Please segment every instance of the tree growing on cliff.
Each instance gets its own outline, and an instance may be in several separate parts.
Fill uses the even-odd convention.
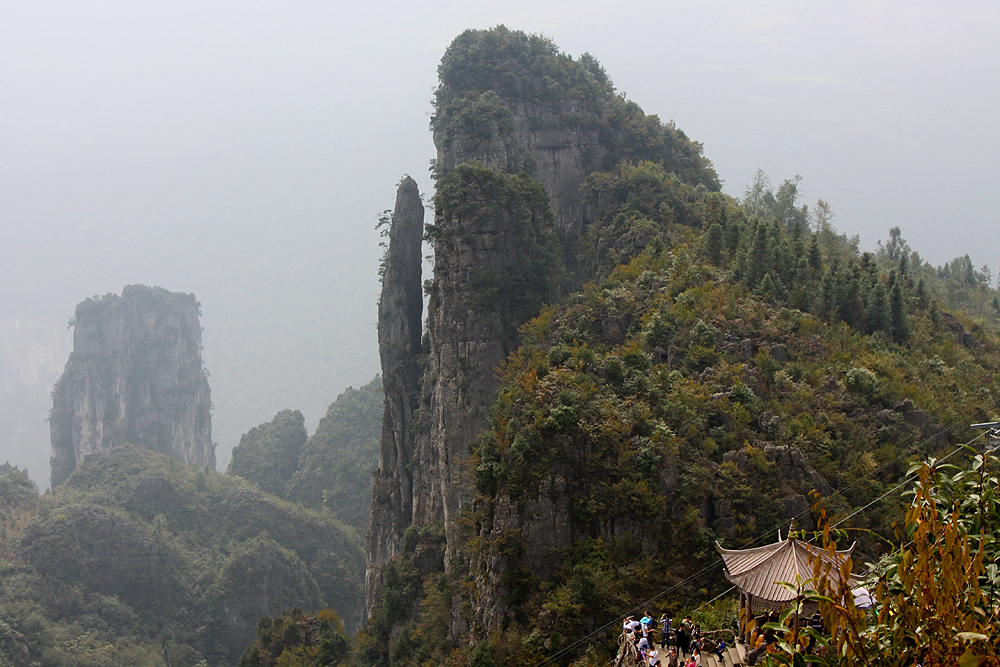
[[[634,102],[617,93],[606,72],[592,55],[584,54],[577,60],[564,53],[547,37],[513,30],[500,25],[488,30],[467,30],[457,37],[447,49],[438,68],[439,85],[435,93],[435,115],[431,122],[436,137],[447,137],[461,126],[488,131],[509,124],[513,110],[530,107],[542,113],[557,112],[568,102],[574,105],[573,113],[562,115],[563,121],[598,135],[604,157],[599,167],[609,170],[621,162],[654,161],[691,184],[700,184],[713,191],[720,190],[721,184],[712,164],[704,155],[702,144],[691,139],[671,121],[664,123],[655,115],[648,115]],[[469,117],[470,104],[462,101],[470,94],[491,96],[488,105],[475,104],[477,121]],[[530,173],[530,159],[524,163]]]
[[[468,282],[471,293],[470,306],[475,311],[496,316],[496,324],[505,328],[504,335],[515,336],[517,327],[537,312],[543,303],[558,293],[562,276],[561,254],[547,194],[539,183],[524,173],[513,175],[495,171],[476,160],[458,166],[439,179],[435,196],[435,224],[426,226],[426,234],[435,245],[435,252],[454,252],[470,231],[490,230],[495,235],[489,261],[484,261],[472,269]]]

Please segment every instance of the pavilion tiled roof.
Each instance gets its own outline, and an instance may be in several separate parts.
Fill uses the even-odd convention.
[[[788,582],[794,584],[797,580],[803,582],[814,577],[814,560],[819,558],[833,565],[832,576],[839,577],[839,567],[850,557],[854,545],[849,549],[836,552],[834,556],[820,548],[795,539],[787,539],[770,545],[743,550],[729,550],[716,543],[716,547],[724,560],[726,578],[742,590],[758,599],[780,604],[793,600],[796,595],[776,582]]]

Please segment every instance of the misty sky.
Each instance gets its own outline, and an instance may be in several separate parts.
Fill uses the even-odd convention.
[[[378,370],[375,330],[378,255],[377,215],[392,205],[396,182],[408,172],[429,195],[428,162],[434,155],[428,124],[437,63],[450,41],[464,29],[497,25],[545,34],[574,58],[587,50],[602,63],[621,92],[703,143],[729,194],[739,196],[759,167],[776,183],[799,174],[804,204],[823,198],[833,205],[835,225],[870,249],[896,225],[914,249],[935,266],[965,253],[998,272],[996,184],[1000,178],[1000,138],[995,117],[1000,104],[1000,7],[997,3],[885,2],[586,2],[504,1],[491,10],[466,2],[187,2],[3,0],[0,9],[0,323],[23,317],[64,328],[77,301],[139,282],[196,294],[203,306],[204,343],[216,407],[214,422],[221,469],[240,434],[286,407],[303,409],[311,429],[342,388],[367,382]],[[48,456],[48,441],[39,443],[39,460]]]

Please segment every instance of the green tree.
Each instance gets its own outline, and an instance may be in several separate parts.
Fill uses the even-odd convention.
[[[905,300],[902,287],[899,280],[893,280],[890,292],[890,298],[889,307],[891,328],[893,340],[898,343],[904,343],[909,337],[910,333]]]
[[[258,485],[263,489],[280,497],[284,497],[288,484],[298,467],[300,454],[307,437],[302,413],[297,410],[286,409],[278,413],[270,422],[257,426],[242,436],[240,442],[233,451],[227,474],[241,477]]]
[[[808,208],[804,205],[798,208],[797,203],[799,194],[797,185],[802,179],[797,174],[794,178],[785,180],[779,187],[775,196],[773,215],[786,232],[793,233],[796,228],[805,228],[808,224]]]
[[[775,200],[770,179],[762,169],[758,168],[751,182],[744,190],[743,204],[749,214],[763,218],[772,214]]]
[[[901,260],[908,260],[912,250],[902,236],[901,230],[898,226],[894,226],[889,231],[889,240],[884,244],[880,240],[877,245],[877,254],[880,260],[889,266],[893,267],[898,266]]]
[[[871,291],[870,302],[867,313],[867,333],[884,332],[891,336],[892,334],[892,320],[890,312],[888,296],[884,285],[880,279],[876,278]]]
[[[812,272],[814,277],[818,276],[822,270],[823,265],[822,260],[822,255],[820,249],[818,235],[813,234],[810,239],[808,254],[808,265]]]
[[[713,223],[708,230],[705,239],[705,253],[709,261],[718,266],[721,262],[723,247],[723,230],[721,225],[717,223]]]
[[[306,615],[299,608],[293,608],[274,618],[262,617],[257,625],[257,639],[244,653],[239,662],[239,667],[336,667],[345,663],[350,654],[350,642],[343,625],[336,613],[328,609],[322,610],[313,616]]]
[[[925,311],[930,305],[930,296],[927,289],[925,280],[922,276],[917,283],[917,307]]]

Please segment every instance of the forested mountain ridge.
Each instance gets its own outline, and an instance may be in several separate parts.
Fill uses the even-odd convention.
[[[356,628],[362,617],[363,550],[356,532],[329,516],[271,496],[242,480],[179,463],[160,454],[131,446],[92,456],[56,492],[39,496],[34,485],[15,469],[0,478],[4,504],[2,538],[2,631],[0,658],[9,665],[219,665],[234,664],[255,635],[259,618],[291,607],[332,608]]]
[[[699,147],[669,125],[644,136],[653,144],[690,150],[637,150],[625,117],[607,114],[614,88],[594,59],[562,56],[548,41],[499,28],[460,35],[442,60],[434,134],[439,149],[434,224],[427,228],[435,253],[420,405],[412,426],[413,478],[432,477],[424,492],[414,484],[413,507],[440,493],[444,506],[397,527],[399,550],[367,568],[383,581],[358,648],[361,664],[534,664],[558,653],[561,661],[595,665],[614,644],[595,638],[589,658],[578,641],[658,590],[671,589],[658,608],[688,609],[722,591],[713,541],[737,548],[768,538],[794,520],[811,527],[809,492],[817,488],[831,500],[828,511],[842,518],[895,486],[910,460],[972,438],[969,423],[997,418],[998,308],[967,312],[948,308],[991,303],[996,294],[983,272],[928,267],[907,247],[897,228],[876,253],[865,253],[832,226],[832,208],[821,200],[812,211],[799,203],[795,178],[774,189],[761,173],[742,201],[721,195]],[[852,518],[861,556],[875,558],[891,539],[899,504],[889,501]],[[566,196],[552,168],[552,156],[572,156],[578,194]],[[531,181],[543,188],[553,212],[548,220]],[[489,375],[498,348],[507,353],[498,378]],[[601,138],[623,138],[618,146],[602,145]],[[563,252],[548,250],[556,238]]]
[[[718,190],[718,178],[696,142],[616,95],[600,64],[588,56],[576,61],[563,54],[547,39],[500,27],[486,31],[466,31],[450,45],[441,61],[432,127],[437,148],[435,218],[425,231],[434,246],[435,270],[428,284],[427,342],[418,352],[401,332],[380,327],[381,359],[396,358],[405,345],[412,363],[421,357],[423,383],[418,390],[387,389],[387,405],[419,404],[419,418],[398,434],[384,429],[373,500],[374,527],[368,542],[368,604],[375,604],[384,567],[399,553],[407,527],[443,523],[447,533],[472,498],[464,463],[469,442],[488,425],[488,408],[498,387],[494,369],[516,348],[517,328],[541,306],[581,280],[575,244],[594,216],[594,206],[583,199],[581,187],[588,173],[619,160],[656,157],[705,187]],[[416,268],[419,285],[419,256],[400,263],[400,244],[390,244],[386,265],[400,276],[386,274],[380,308],[397,307],[392,296]],[[409,195],[403,182],[397,200],[397,211]],[[451,534],[448,541],[449,559],[458,536]],[[380,323],[403,320],[380,313]],[[407,331],[420,331],[419,325],[407,324]],[[393,220],[393,230],[403,225],[405,220]]]
[[[376,464],[377,443],[383,403],[382,380],[377,375],[371,382],[357,389],[349,387],[331,403],[312,436],[307,436],[303,415],[299,410],[283,409],[269,422],[258,426],[245,433],[235,450],[226,474],[249,480],[270,494],[315,509],[325,509],[363,536],[369,525],[371,473]]]
[[[894,488],[911,461],[971,439],[968,423],[998,419],[999,305],[990,274],[963,257],[934,269],[909,247],[898,228],[871,254],[834,229],[830,204],[801,205],[795,178],[774,186],[760,173],[741,199],[725,196],[700,144],[623,98],[591,55],[573,60],[544,38],[500,28],[462,33],[444,55],[432,126],[437,146],[433,223],[426,225],[415,181],[402,179],[390,223],[379,314],[383,377],[338,396],[311,437],[298,410],[284,410],[243,435],[226,476],[129,446],[87,459],[55,492],[44,495],[18,470],[0,469],[0,665],[96,665],[377,665],[606,664],[622,612],[664,590],[650,611],[688,611],[724,590],[713,544],[740,547],[772,540],[776,530],[815,525],[808,493],[819,489],[838,521]],[[898,493],[852,517],[846,525],[861,557],[868,560],[893,547]],[[434,244],[434,274],[421,281],[421,235]],[[345,633],[363,624],[365,595],[371,617],[352,644]],[[367,564],[358,536],[367,529]]]
[[[127,445],[90,457],[54,492],[39,496],[37,486],[16,468],[0,467],[0,665],[51,665],[234,666],[259,629],[259,619],[291,609],[323,610],[316,625],[326,643],[334,634],[342,646],[364,620],[364,556],[361,535],[367,528],[371,471],[375,464],[382,397],[380,377],[358,389],[349,388],[331,404],[315,433],[307,439],[300,411],[285,410],[244,436],[236,466],[247,480],[178,462],[159,453]]]

